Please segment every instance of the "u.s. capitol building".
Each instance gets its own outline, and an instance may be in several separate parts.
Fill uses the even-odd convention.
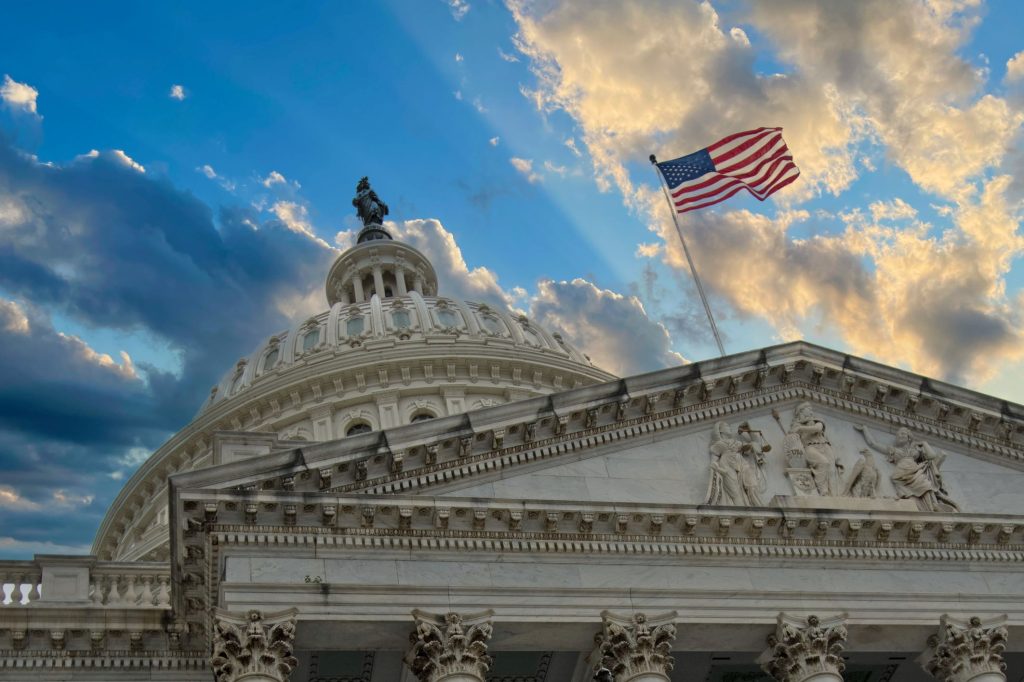
[[[599,369],[563,338],[503,309],[445,297],[427,257],[393,238],[382,224],[387,208],[363,182],[355,202],[366,226],[326,275],[328,310],[273,335],[224,374],[194,419],[141,466],[108,511],[89,556],[46,556],[0,563],[0,680],[327,682],[882,682],[1018,682],[1024,672],[1024,407],[807,343],[786,344],[622,379]]]

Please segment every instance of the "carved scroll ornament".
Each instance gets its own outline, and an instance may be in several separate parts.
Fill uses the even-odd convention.
[[[411,648],[405,661],[419,682],[439,682],[451,676],[463,675],[475,677],[483,682],[493,661],[487,652],[487,643],[493,633],[489,619],[493,612],[488,611],[463,618],[459,613],[449,613],[442,616],[415,610],[413,614],[416,625],[410,636]]]
[[[1007,633],[1005,616],[985,622],[977,617],[971,617],[968,622],[958,621],[945,614],[941,620],[939,633],[929,638],[929,648],[923,656],[923,667],[941,682],[967,682],[980,676],[990,674],[1004,677],[1006,666],[1002,655],[1006,645]]]
[[[211,665],[217,682],[233,682],[253,676],[261,676],[280,682],[286,682],[297,661],[292,655],[297,609],[264,614],[257,610],[251,610],[245,615],[214,609],[214,638]]]
[[[758,660],[763,670],[779,682],[801,682],[811,677],[824,674],[840,678],[845,666],[842,656],[847,635],[845,624],[845,614],[823,621],[814,615],[808,616],[804,622],[780,612],[777,622],[776,632],[768,638],[769,647]]]
[[[610,678],[618,682],[625,682],[642,675],[656,675],[667,679],[674,666],[674,658],[669,654],[677,632],[674,624],[675,612],[664,614],[649,621],[643,613],[637,613],[632,616],[621,616],[606,611],[602,613],[603,629],[596,637],[600,662],[595,679],[601,680],[602,671],[610,671]]]

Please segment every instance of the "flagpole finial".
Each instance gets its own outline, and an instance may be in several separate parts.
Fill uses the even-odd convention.
[[[656,164],[657,162],[657,160],[655,154],[651,154],[649,157],[649,159],[652,164]]]

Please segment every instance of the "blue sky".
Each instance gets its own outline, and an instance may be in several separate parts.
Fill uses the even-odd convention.
[[[86,548],[105,508],[135,466],[191,418],[216,378],[265,336],[325,306],[321,289],[327,266],[351,238],[353,185],[366,174],[391,208],[394,232],[431,254],[446,292],[515,307],[567,335],[610,370],[626,375],[716,353],[646,155],[681,156],[746,127],[783,125],[802,179],[763,204],[743,196],[682,220],[731,353],[802,338],[1024,402],[1024,266],[1020,264],[1024,102],[1020,3],[964,0],[842,3],[651,0],[637,1],[404,1],[370,3],[108,3],[101,6],[18,3],[5,9],[9,30],[0,49],[0,422],[0,557]]]

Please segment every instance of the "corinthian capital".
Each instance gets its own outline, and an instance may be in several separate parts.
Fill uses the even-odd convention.
[[[297,608],[271,613],[251,610],[244,614],[237,614],[218,609],[214,609],[213,653],[211,657],[211,665],[217,682],[235,682],[241,680],[256,682],[287,682],[290,674],[297,662],[292,655]]]
[[[406,658],[406,663],[420,682],[483,682],[493,660],[487,653],[487,643],[492,633],[490,618],[494,612],[488,611],[464,617],[456,613],[441,615],[414,610],[413,615],[416,625],[410,636],[412,646]]]
[[[1002,654],[1007,640],[1006,615],[985,621],[975,616],[964,622],[944,614],[941,619],[939,633],[929,638],[928,647],[920,659],[924,668],[941,682],[966,682],[984,676],[991,680],[1005,680],[1005,666]]]
[[[630,616],[624,616],[604,611],[602,615],[603,629],[596,637],[601,669],[595,679],[602,679],[601,675],[606,671],[611,675],[607,678],[618,682],[668,680],[674,665],[674,658],[669,654],[677,633],[673,622],[677,612],[672,612],[649,619],[641,612]]]
[[[845,624],[846,613],[823,621],[817,616],[813,615],[802,620],[780,612],[775,633],[768,638],[768,649],[757,659],[763,670],[780,682],[805,682],[814,678],[829,678],[841,680],[845,666],[842,655],[847,635]]]

